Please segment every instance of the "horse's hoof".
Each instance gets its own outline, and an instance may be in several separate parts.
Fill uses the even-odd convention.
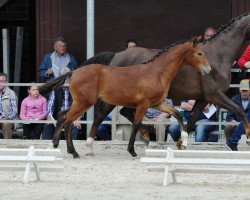
[[[250,146],[250,139],[247,139],[246,142],[246,144]]]
[[[148,140],[144,138],[142,138],[142,141],[148,148],[149,144],[149,140]]]
[[[94,156],[94,152],[89,152],[84,155],[88,156]]]
[[[79,154],[76,152],[73,154],[73,158],[75,159],[80,158]]]
[[[130,154],[134,157],[138,157],[137,156],[136,152],[132,149],[133,150],[127,149]]]
[[[188,149],[187,148],[187,146],[185,146],[181,145],[181,149],[184,150]]]
[[[56,148],[60,145],[57,144],[53,144],[53,147]]]

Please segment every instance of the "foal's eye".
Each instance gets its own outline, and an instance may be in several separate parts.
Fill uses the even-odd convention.
[[[202,56],[202,53],[199,52],[198,55],[201,56]]]

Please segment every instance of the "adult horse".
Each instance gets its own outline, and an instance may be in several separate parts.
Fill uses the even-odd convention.
[[[116,68],[105,65],[95,64],[87,65],[47,83],[39,88],[42,91],[49,91],[63,85],[66,79],[69,78],[69,86],[73,101],[68,111],[60,114],[59,115],[53,141],[54,147],[58,147],[61,131],[63,127],[65,128],[68,151],[75,158],[79,156],[74,147],[71,136],[71,129],[72,123],[90,107],[95,104],[99,97],[105,102],[112,105],[118,105],[137,108],[136,109],[131,136],[128,147],[128,150],[132,156],[137,156],[134,150],[134,145],[135,137],[147,108],[152,107],[160,111],[172,114],[178,121],[181,127],[183,142],[187,142],[187,134],[180,113],[163,101],[167,96],[171,81],[179,69],[184,63],[188,64],[204,75],[209,73],[211,68],[202,51],[196,47],[197,37],[192,42],[188,42],[174,46],[164,51],[146,64],[141,64],[123,68]]]

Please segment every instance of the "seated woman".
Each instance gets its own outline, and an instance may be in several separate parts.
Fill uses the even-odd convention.
[[[40,95],[39,91],[37,86],[29,86],[28,91],[29,95],[22,101],[21,106],[20,115],[20,119],[25,120],[42,120],[46,118],[47,99]],[[23,126],[23,138],[26,139],[40,139],[40,137],[42,130],[43,124],[33,123],[24,123]]]

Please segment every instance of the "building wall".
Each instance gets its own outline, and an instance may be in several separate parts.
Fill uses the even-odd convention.
[[[134,38],[138,41],[140,46],[152,48],[159,48],[174,42],[178,40],[190,38],[194,35],[201,35],[206,26],[211,26],[218,28],[232,18],[242,13],[250,10],[249,0],[212,0],[208,1],[200,0],[191,0],[187,1],[179,0],[163,0],[159,1],[149,0],[123,0],[121,4],[116,0],[95,0],[95,53],[103,51],[111,51],[115,52],[124,50],[125,41],[129,38]],[[37,0],[37,5],[36,9],[37,17],[37,67],[45,53],[53,48],[53,39],[61,34],[68,42],[68,50],[75,55],[79,63],[83,62],[86,57],[86,0],[76,0],[72,1],[64,0]]]

